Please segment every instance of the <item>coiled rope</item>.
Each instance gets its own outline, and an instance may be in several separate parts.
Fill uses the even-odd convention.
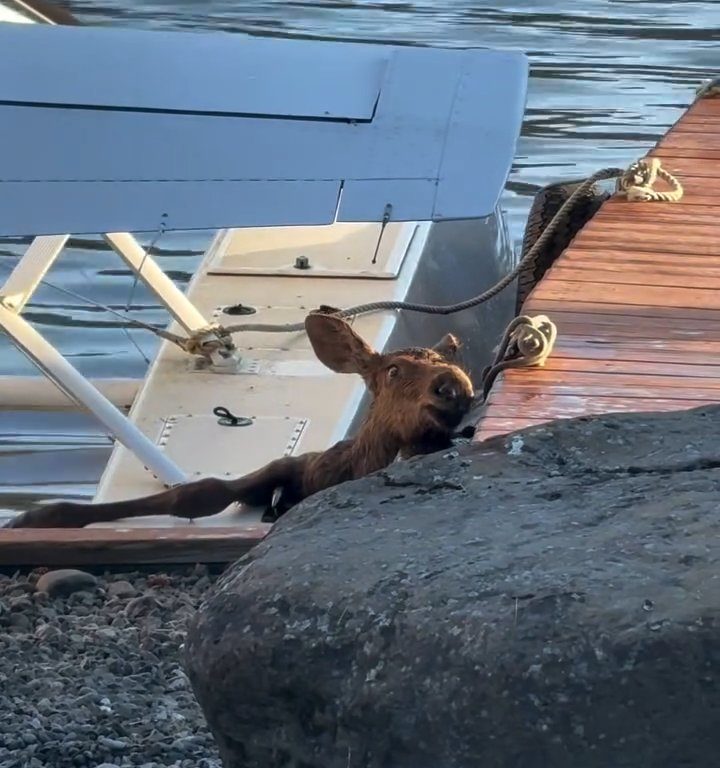
[[[496,378],[505,369],[522,367],[543,366],[552,351],[557,335],[557,329],[554,323],[545,315],[530,316],[522,315],[515,318],[508,326],[499,344],[492,364],[484,369],[481,377],[482,385],[479,401],[484,403]]]
[[[617,190],[626,196],[630,202],[649,202],[653,201],[668,202],[677,202],[683,198],[683,188],[674,176],[661,167],[660,158],[654,157],[633,164],[617,181]],[[670,185],[671,189],[666,191],[653,189],[658,177]]]

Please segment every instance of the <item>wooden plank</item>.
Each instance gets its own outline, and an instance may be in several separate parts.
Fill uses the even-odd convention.
[[[670,375],[676,377],[705,378],[720,379],[720,366],[709,364],[698,364],[692,365],[645,361],[583,358],[569,357],[556,357],[552,356],[545,364],[545,369],[549,371],[564,372],[568,371],[597,373],[602,372],[629,374],[634,376],[643,375]]]
[[[571,418],[617,412],[630,412],[675,411],[697,407],[704,404],[712,404],[712,400],[697,402],[692,402],[680,399],[665,399],[655,398],[651,399],[614,397],[592,398],[585,398],[578,396],[548,396],[543,399],[536,397],[528,397],[523,400],[507,399],[501,396],[487,404],[492,410],[493,418],[514,418],[519,409],[534,414],[535,419]]]
[[[679,119],[683,118],[685,114],[693,114],[699,112],[704,112],[703,107],[712,106],[712,99],[699,99],[693,98],[692,102],[687,105],[685,113],[684,112]],[[713,114],[718,114],[714,109],[710,110]]]
[[[603,400],[607,398],[642,399],[670,399],[680,401],[707,402],[720,402],[720,382],[713,388],[706,386],[695,388],[689,388],[676,378],[664,386],[650,386],[645,380],[651,377],[642,377],[645,386],[631,386],[626,382],[629,377],[625,376],[620,384],[613,386],[582,386],[571,382],[570,375],[563,376],[562,383],[544,383],[526,380],[517,385],[505,380],[492,391],[504,397],[503,402],[512,402],[517,405],[526,404],[527,400],[518,398],[543,398],[547,396],[568,397],[595,400]],[[489,398],[489,402],[495,402],[494,396]],[[613,374],[603,374],[607,379]]]
[[[657,245],[660,252],[667,253],[668,240],[672,240],[671,245],[678,249],[675,253],[696,253],[702,255],[717,255],[718,251],[707,239],[713,237],[715,228],[710,224],[700,221],[690,226],[682,222],[675,224],[663,223],[661,227],[655,222],[643,221],[633,222],[632,228],[616,220],[591,222],[577,235],[574,242],[602,247],[606,243],[624,243],[625,250],[632,251],[637,246]]]
[[[574,299],[564,299],[537,298],[534,291],[525,303],[523,311],[529,314],[551,314],[560,311],[583,312],[593,317],[600,315],[654,318],[658,320],[693,319],[710,322],[720,319],[720,311],[703,307],[676,307],[637,305],[621,305],[599,301],[578,301]]]
[[[668,222],[659,227],[656,222],[649,218],[635,220],[635,214],[629,210],[627,214],[631,220],[632,226],[628,227],[628,221],[623,222],[616,219],[600,219],[594,218],[582,229],[581,236],[616,234],[625,234],[629,241],[640,239],[645,240],[647,236],[653,236],[666,237],[671,234],[677,234],[685,240],[703,240],[717,233],[717,226],[706,219],[699,219],[690,229],[682,222]],[[665,215],[672,215],[671,204],[665,204]],[[661,204],[656,203],[656,207],[660,207]]]
[[[717,220],[720,215],[720,198],[717,206],[685,206],[680,211],[671,209],[667,207],[649,203],[645,204],[640,203],[636,205],[632,213],[633,222],[650,222],[654,223],[661,222],[673,223],[684,222],[704,224],[711,224]],[[627,209],[615,207],[616,208],[604,208],[598,211],[593,218],[593,222],[620,221],[627,223],[628,213]]]
[[[679,177],[685,175],[697,178],[709,177],[714,178],[714,172],[713,164],[708,162],[706,158],[668,157],[660,157],[662,168]]]
[[[717,99],[709,98],[703,98],[695,101],[688,107],[686,112],[680,117],[678,121],[683,120],[688,116],[703,116],[711,119],[718,117],[718,109],[716,105]]]
[[[710,267],[720,264],[720,260],[717,256],[705,254],[691,254],[685,255],[680,259],[674,259],[672,254],[645,248],[623,249],[603,248],[600,253],[594,246],[573,243],[564,253],[562,259],[558,260],[557,265],[569,265],[581,262],[592,264],[604,269],[607,265],[643,264],[652,269],[681,269],[686,265],[690,267]]]
[[[720,149],[720,137],[717,133],[711,132],[694,133],[690,134],[671,130],[663,141],[663,147],[670,149],[682,148],[689,149],[704,149],[716,150]]]
[[[656,265],[649,261],[641,258],[630,258],[625,262],[619,259],[598,260],[587,256],[581,251],[553,266],[555,276],[561,276],[561,272],[571,272],[575,274],[588,273],[600,280],[610,273],[616,273],[622,275],[624,271],[644,275],[647,281],[653,281],[655,276],[659,276],[663,279],[680,276],[713,277],[720,275],[720,259],[713,259],[709,256],[705,262],[696,258],[688,259],[687,263],[667,262],[661,262]]]
[[[575,332],[575,328],[594,334],[598,333],[605,335],[609,333],[620,337],[638,332],[649,338],[661,337],[666,339],[666,334],[676,333],[680,338],[690,334],[701,336],[705,334],[711,335],[720,329],[720,314],[704,319],[700,324],[697,318],[676,317],[670,322],[662,318],[642,318],[630,313],[599,314],[581,310],[589,305],[580,305],[581,311],[556,307],[551,310],[553,319],[561,333]]]
[[[629,251],[642,248],[648,250],[654,250],[660,253],[673,254],[679,258],[689,255],[705,255],[712,256],[717,254],[717,245],[711,239],[690,235],[680,238],[673,239],[667,232],[657,232],[639,233],[616,231],[597,232],[593,231],[588,232],[582,231],[576,237],[573,242],[574,247],[584,247],[594,249],[604,246],[608,248],[615,248],[624,247]]]
[[[625,209],[629,212],[632,205],[632,211],[639,211],[644,208],[649,209],[657,209],[663,207],[667,207],[673,210],[687,206],[717,206],[719,203],[717,195],[708,193],[704,190],[703,193],[694,193],[691,195],[685,195],[678,201],[671,203],[659,203],[655,201],[644,202],[640,201],[630,202],[625,197],[619,196],[613,196],[604,203],[601,210],[616,206]]]
[[[563,313],[554,313],[553,319],[562,338],[580,338],[591,339],[597,343],[609,344],[634,339],[643,340],[650,343],[664,341],[685,341],[689,342],[720,341],[720,323],[714,323],[706,328],[668,326],[662,323],[657,323],[651,326],[642,322],[634,322],[631,317],[623,326],[587,321],[568,321],[563,318]],[[594,316],[603,319],[608,316]]]
[[[564,323],[558,314],[552,317],[558,328],[560,338],[565,341],[586,340],[598,345],[611,346],[617,344],[639,343],[648,345],[663,344],[674,342],[701,347],[706,344],[720,342],[720,326],[716,324],[709,328],[701,330],[668,328],[659,322],[655,327],[649,327],[642,323],[630,323],[625,327],[617,327],[598,323]]]
[[[709,128],[712,127],[716,129],[720,128],[720,125],[716,120],[714,125],[708,121],[701,118],[688,120],[682,120],[672,128],[672,133],[707,133]]]
[[[713,290],[692,289],[645,286],[641,290],[636,286],[628,286],[591,283],[558,279],[544,280],[534,294],[536,299],[560,300],[571,294],[576,301],[588,301],[619,305],[654,306],[666,308],[691,308],[698,305],[720,312],[720,294]]]
[[[684,115],[682,117],[673,127],[685,125],[687,123],[692,123],[706,125],[711,125],[718,122],[717,114],[698,114],[693,111],[689,111]]]
[[[672,158],[676,157],[695,158],[711,161],[720,159],[720,149],[711,149],[700,147],[692,147],[688,148],[680,147],[671,148],[663,146],[659,146],[651,151],[648,155],[664,158]]]
[[[711,194],[695,194],[684,196],[678,201],[670,203],[656,201],[652,202],[635,201],[631,204],[619,197],[612,197],[605,203],[598,213],[608,214],[617,213],[618,209],[622,211],[626,217],[631,218],[637,215],[650,214],[654,215],[667,214],[686,217],[695,215],[705,217],[715,215],[720,207],[720,195]],[[632,210],[627,210],[629,205],[633,206]]]
[[[559,264],[554,268],[553,279],[588,282],[603,284],[615,284],[644,286],[709,289],[716,290],[720,289],[720,260],[716,268],[701,268],[678,270],[671,272],[633,270],[630,264],[627,270],[617,269],[613,270],[606,265],[598,266],[573,264],[567,266]]]
[[[262,540],[270,529],[269,525],[260,524],[241,528],[188,526],[173,528],[119,529],[115,528],[51,529],[0,529],[0,566],[75,566],[101,563],[106,565],[140,563],[155,564],[196,563],[226,563],[237,559]]]
[[[474,443],[482,443],[491,438],[500,436],[559,420],[582,417],[593,415],[598,416],[608,413],[626,412],[647,413],[662,411],[671,411],[685,410],[701,405],[697,403],[682,403],[679,408],[674,404],[666,407],[658,405],[658,401],[646,401],[638,400],[639,407],[634,407],[629,410],[597,407],[590,411],[584,411],[580,413],[566,413],[550,411],[547,416],[534,418],[522,417],[511,417],[502,415],[502,408],[496,416],[496,406],[488,406],[487,413],[493,415],[486,415],[482,417],[477,430],[473,438]],[[513,413],[517,413],[517,409],[513,409]]]
[[[720,188],[720,179],[710,175],[695,176],[686,173],[680,181],[685,192],[712,197],[716,197]],[[670,188],[664,181],[658,181],[657,185],[658,191],[669,190]],[[652,201],[656,206],[661,205],[676,205],[677,202],[664,203],[660,201]],[[626,197],[627,205],[637,205],[640,201],[628,201]]]
[[[529,387],[541,392],[552,386],[569,387],[581,391],[585,388],[610,388],[614,390],[622,388],[641,388],[646,387],[654,389],[675,388],[680,387],[684,390],[704,389],[714,392],[720,388],[720,380],[701,376],[687,376],[680,379],[665,370],[655,374],[642,372],[634,374],[625,372],[565,370],[560,378],[555,370],[543,367],[531,369],[511,369],[503,372],[495,387],[506,388]]]
[[[626,233],[627,237],[623,240],[621,231],[608,229],[604,232],[595,230],[587,233],[579,233],[572,243],[573,250],[592,251],[592,258],[600,267],[604,260],[604,250],[625,250],[626,258],[632,258],[635,253],[652,252],[657,254],[656,262],[676,263],[680,262],[684,263],[692,257],[705,257],[717,263],[720,254],[713,251],[713,246],[708,237],[702,238],[692,235],[683,237],[679,232],[664,232],[660,234],[657,230],[663,229],[661,224],[656,226],[656,233],[646,232]],[[686,229],[695,229],[694,225],[686,224]],[[561,264],[565,259],[556,262]]]
[[[689,340],[657,341],[637,339],[611,339],[601,342],[594,338],[590,339],[570,336],[562,336],[557,340],[553,354],[554,359],[580,359],[587,360],[612,359],[616,361],[658,362],[690,366],[701,365],[720,365],[720,342],[703,339],[697,341]]]

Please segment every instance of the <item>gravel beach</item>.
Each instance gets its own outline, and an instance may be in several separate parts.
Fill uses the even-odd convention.
[[[0,768],[219,768],[221,762],[180,663],[186,621],[215,577],[202,567],[175,572],[91,574],[83,571],[39,571],[0,577]]]

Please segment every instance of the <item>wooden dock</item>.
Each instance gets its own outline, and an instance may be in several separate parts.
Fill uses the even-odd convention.
[[[698,99],[650,153],[682,183],[685,193],[680,202],[630,202],[618,196],[608,200],[554,263],[524,302],[523,314],[546,314],[558,326],[556,346],[543,368],[509,369],[496,380],[480,415],[475,441],[558,419],[621,411],[664,411],[679,410],[720,401],[720,96]]]

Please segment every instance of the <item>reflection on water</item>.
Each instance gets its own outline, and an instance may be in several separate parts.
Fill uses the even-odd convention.
[[[420,2],[369,0],[247,0],[242,5],[232,0],[73,0],[72,9],[87,23],[175,29],[221,29],[230,33],[468,46],[485,46],[524,51],[532,60],[526,120],[504,201],[514,238],[519,239],[533,192],[551,180],[587,175],[604,166],[629,164],[657,140],[688,103],[697,83],[716,73],[720,15],[714,2],[655,0],[514,1],[500,8],[484,0],[436,0]],[[62,415],[0,414],[0,507],[20,507],[32,499],[50,495],[90,495],[108,454],[108,443],[88,418]],[[145,332],[127,328],[112,314],[43,285],[27,311],[27,316],[87,376],[141,376],[157,342]],[[96,242],[74,242],[49,275],[49,281],[123,313],[132,289],[133,309],[127,314],[144,322],[163,325],[167,319],[143,285],[136,286],[119,259]],[[161,265],[181,284],[187,282],[208,239],[205,235],[165,234],[157,243]],[[0,336],[0,375],[34,372],[33,367]],[[0,245],[0,275],[10,267],[25,243],[11,242]],[[156,236],[151,232],[143,242],[150,243]]]

